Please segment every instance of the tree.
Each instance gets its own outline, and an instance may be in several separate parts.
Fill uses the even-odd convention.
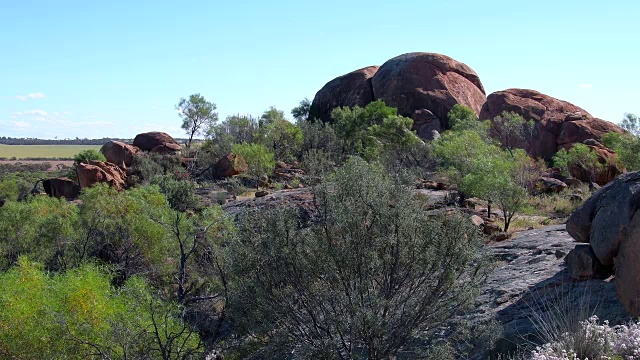
[[[104,155],[100,152],[96,150],[92,149],[86,149],[77,154],[73,157],[75,164],[86,163],[90,161],[106,161]]]
[[[577,171],[585,171],[591,182],[595,182],[599,173],[603,170],[606,165],[601,163],[597,154],[585,144],[575,143],[570,150],[562,149],[556,153],[552,159],[554,166],[561,168],[565,176],[570,176]]]
[[[259,127],[266,126],[274,122],[282,120],[286,120],[285,115],[284,117],[284,112],[272,106],[267,110],[265,110],[263,114],[261,116],[259,122]]]
[[[236,155],[241,157],[247,162],[248,168],[246,174],[256,180],[256,189],[259,189],[260,177],[267,176],[274,170],[275,166],[274,154],[268,150],[265,146],[258,144],[237,144],[233,146],[232,152]]]
[[[620,165],[629,171],[635,171],[640,170],[640,137],[629,134],[620,134],[611,132],[606,134],[602,138],[602,143],[609,148],[615,151],[617,160]]]
[[[640,119],[635,115],[631,113],[625,113],[624,117],[621,123],[622,128],[624,129],[633,135],[637,137],[640,137]]]
[[[298,106],[293,108],[291,111],[292,115],[297,122],[301,122],[306,120],[308,119],[311,106],[311,102],[308,98],[304,98],[306,99],[301,100]]]
[[[448,114],[447,113],[450,129],[454,131],[461,131],[465,130],[480,131],[486,130],[486,123],[480,122],[474,111],[470,108],[460,104],[455,104]]]
[[[507,150],[512,157],[514,157],[514,148],[524,148],[526,140],[530,135],[534,125],[534,121],[528,121],[516,113],[505,111],[492,120],[490,132],[492,137],[496,139],[503,148]]]
[[[260,129],[260,134],[257,141],[272,149],[273,152],[276,159],[280,161],[295,161],[300,155],[303,139],[303,135],[301,129],[293,124],[286,120],[279,119],[271,121]]]
[[[182,98],[176,106],[176,110],[183,121],[181,128],[185,130],[188,137],[187,148],[189,150],[194,136],[205,133],[218,121],[218,114],[215,112],[216,108],[216,103],[206,101],[204,97],[199,94],[191,94],[188,99]]]
[[[236,323],[239,329],[248,330],[254,339],[264,339],[266,348],[282,346],[287,353],[294,353],[300,358],[329,359],[391,359],[404,347],[417,329],[428,333],[439,327],[443,321],[470,305],[485,276],[485,262],[479,253],[480,233],[459,216],[441,217],[428,217],[423,206],[410,190],[399,183],[378,165],[353,158],[324,183],[313,189],[319,217],[307,228],[302,227],[296,211],[284,209],[251,213],[241,220],[239,235],[229,246],[233,278],[237,286],[232,294],[232,304],[235,314],[243,314]]]

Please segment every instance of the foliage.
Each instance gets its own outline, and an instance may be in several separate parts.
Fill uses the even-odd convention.
[[[241,157],[246,161],[248,166],[247,175],[256,179],[257,181],[261,177],[270,175],[275,167],[274,154],[268,150],[265,146],[258,144],[237,144],[233,146],[232,152]]]
[[[562,170],[563,174],[567,176],[571,176],[571,168],[576,167],[585,171],[589,174],[592,182],[595,181],[597,174],[602,170],[605,165],[601,164],[597,155],[591,148],[584,144],[577,143],[573,145],[569,151],[562,149],[556,153],[552,160],[554,165]]]
[[[281,119],[276,119],[268,122],[260,128],[257,142],[262,144],[269,148],[273,151],[276,160],[281,161],[294,161],[299,157],[303,141],[303,135],[301,129],[288,121]]]
[[[78,208],[64,200],[42,196],[32,198],[25,202],[8,201],[0,210],[0,271],[5,270],[16,263],[20,256],[27,256],[46,265],[47,269],[58,270],[76,266],[81,260],[78,250],[80,237],[77,231],[80,223]]]
[[[189,177],[181,165],[179,158],[174,156],[168,156],[152,153],[146,153],[134,157],[133,163],[130,170],[131,174],[136,176],[144,182],[147,183],[156,176],[171,175],[181,178]]]
[[[12,201],[23,200],[27,198],[34,185],[23,178],[14,174],[13,176],[9,176],[3,177],[0,181],[0,200],[8,200]]]
[[[212,102],[208,102],[201,94],[191,94],[188,99],[182,97],[176,107],[179,115],[183,121],[181,128],[184,129],[188,137],[187,148],[188,150],[191,146],[192,140],[195,135],[206,133],[218,120],[218,114],[215,112],[216,108],[216,104]]]
[[[301,129],[303,136],[303,142],[301,150],[304,159],[304,154],[308,153],[312,150],[316,150],[323,151],[330,160],[331,161],[337,164],[341,164],[344,157],[344,147],[335,130],[329,123],[324,123],[318,120],[313,121],[306,121],[298,123],[298,127]]]
[[[37,265],[21,257],[17,266],[0,275],[0,357],[5,358],[36,359],[143,358],[183,359],[187,356],[196,356],[201,353],[202,345],[197,335],[177,317],[176,306],[153,299],[149,290],[141,279],[132,279],[117,290],[110,285],[110,276],[100,268],[88,265],[57,275],[50,276]]]
[[[286,118],[283,111],[279,110],[272,106],[269,109],[264,111],[259,120],[259,127],[263,127],[275,122],[284,120],[286,122]]]
[[[293,108],[291,111],[291,113],[294,118],[297,122],[301,122],[306,120],[308,119],[311,106],[311,102],[308,98],[304,98],[306,99],[301,100],[298,106]]]
[[[302,167],[305,171],[305,182],[311,185],[319,184],[327,173],[331,173],[336,166],[335,162],[333,162],[329,154],[320,149],[311,149],[305,153],[303,157]]]
[[[506,149],[514,157],[514,149],[519,148],[524,148],[527,139],[533,130],[534,122],[525,120],[523,117],[514,112],[510,112],[504,111],[492,120],[490,132],[492,137],[496,139],[502,148]]]
[[[455,104],[448,114],[447,113],[450,128],[454,131],[474,131],[484,135],[487,134],[489,123],[480,121],[473,110],[461,104]]]
[[[90,161],[106,161],[106,159],[102,153],[96,150],[92,149],[85,149],[87,150],[83,150],[79,153],[74,156],[73,159],[76,164],[84,163],[88,163]]]
[[[631,113],[625,113],[624,117],[621,123],[621,127],[627,131],[632,135],[638,137],[640,137],[640,119],[635,115]]]
[[[157,185],[165,196],[170,207],[175,210],[179,211],[196,210],[199,206],[199,200],[195,193],[195,184],[192,182],[178,179],[174,176],[166,175],[155,176],[151,181],[151,185]]]
[[[350,153],[356,154],[368,160],[378,159],[383,152],[402,152],[422,142],[412,130],[413,120],[398,115],[395,108],[387,107],[383,101],[379,100],[369,104],[364,108],[356,106],[352,108],[345,107],[333,109],[331,116],[335,119],[335,129],[338,136],[343,142]]]
[[[441,322],[470,304],[484,276],[483,262],[479,255],[480,236],[476,228],[459,216],[428,218],[419,200],[414,197],[409,189],[399,184],[379,166],[354,158],[314,190],[319,219],[308,228],[301,228],[296,212],[286,210],[251,214],[241,222],[239,236],[229,247],[233,278],[236,285],[232,296],[237,328],[247,330],[258,339],[263,339],[268,347],[282,346],[302,358],[358,358],[379,359],[391,358],[401,350],[414,332],[434,330]]]
[[[635,171],[640,170],[640,137],[627,134],[620,134],[612,132],[605,134],[602,138],[602,143],[609,148],[615,151],[617,160],[618,160],[620,165],[629,171]]]

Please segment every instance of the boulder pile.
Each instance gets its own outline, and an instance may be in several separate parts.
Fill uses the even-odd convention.
[[[572,273],[576,274],[575,279],[588,277],[607,276],[611,271],[615,271],[615,281],[618,298],[625,308],[634,316],[640,316],[640,257],[640,200],[640,172],[633,172],[622,175],[599,190],[573,213],[568,219],[566,227],[568,233],[577,241],[589,245],[578,250],[571,256],[577,260],[569,263]]]

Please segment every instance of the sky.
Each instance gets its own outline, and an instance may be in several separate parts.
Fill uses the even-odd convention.
[[[626,112],[640,114],[640,2],[636,0],[595,1],[587,0],[490,1],[447,1],[415,0],[376,1],[324,0],[320,1],[194,0],[187,2],[157,0],[65,1],[0,0],[0,136],[51,138],[73,138],[132,137],[139,132],[157,130],[182,138],[181,121],[174,107],[181,98],[197,92],[216,104],[220,119],[236,113],[258,115],[273,105],[287,114],[305,97],[311,99],[325,83],[340,75],[370,65],[379,65],[400,54],[419,51],[442,53],[471,66],[478,74],[488,93],[509,88],[531,88],[582,107],[595,116],[618,123]]]

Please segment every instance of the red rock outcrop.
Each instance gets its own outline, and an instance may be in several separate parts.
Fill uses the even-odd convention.
[[[80,193],[80,187],[78,183],[68,178],[53,178],[43,180],[43,187],[47,195],[54,197],[60,198],[64,198],[68,200],[72,200],[77,199]]]
[[[167,142],[157,146],[151,149],[151,152],[163,155],[172,155],[177,153],[181,150],[181,146],[179,145],[180,144]]]
[[[159,146],[164,146],[168,149],[179,149],[179,144],[169,135],[163,132],[148,132],[139,134],[134,138],[133,145],[145,151],[151,151],[155,148]]]
[[[582,142],[582,143],[589,147],[597,156],[599,164],[602,164],[602,168],[594,173],[590,172],[589,170],[577,165],[570,166],[568,170],[571,176],[583,182],[590,183],[595,183],[599,185],[604,185],[610,182],[625,171],[618,165],[617,165],[615,153],[610,149],[604,146],[594,139],[588,139]],[[562,144],[560,147],[569,150],[574,144]]]
[[[108,162],[121,166],[123,164],[127,167],[131,166],[135,157],[140,151],[138,147],[121,142],[117,141],[109,141],[103,145],[100,151],[105,157]]]
[[[126,174],[121,168],[114,164],[106,162],[94,161],[90,161],[88,164],[84,163],[78,164],[76,167],[81,188],[89,187],[97,183],[106,183],[120,191],[124,190],[126,183]]]
[[[492,119],[505,111],[514,112],[535,123],[533,131],[526,144],[526,150],[530,155],[550,160],[561,147],[566,147],[576,143],[580,143],[588,139],[600,140],[603,135],[609,132],[624,132],[621,128],[610,122],[595,118],[585,110],[568,102],[551,97],[534,90],[520,89],[508,89],[490,94],[480,113],[480,119]]]
[[[374,97],[377,100],[383,100],[388,106],[397,107],[400,115],[411,117],[416,110],[424,109],[428,110],[439,119],[443,128],[449,128],[447,114],[455,104],[465,105],[478,114],[486,100],[484,88],[478,76],[470,67],[447,56],[439,54],[418,52],[400,55],[384,63],[375,74],[372,81]]]
[[[229,177],[241,174],[248,170],[248,166],[246,162],[243,158],[232,153],[229,153],[221,158],[215,165],[213,169],[214,175],[217,177]]]
[[[371,79],[378,70],[379,66],[370,66],[352,72],[339,77],[332,80],[316,93],[311,106],[309,115],[310,119],[316,118],[326,122],[331,121],[331,111],[337,107],[347,106],[351,107],[356,106],[364,107],[374,100]]]
[[[416,52],[402,55],[389,60],[380,67],[370,66],[339,77],[326,84],[315,96],[310,111],[310,118],[318,118],[324,121],[331,121],[330,111],[339,106],[365,106],[374,100],[383,100],[388,106],[397,107],[400,115],[415,119],[414,129],[422,136],[429,138],[434,130],[449,128],[447,114],[456,103],[470,107],[478,114],[486,99],[484,88],[477,75],[470,67],[447,56],[433,53]]]

